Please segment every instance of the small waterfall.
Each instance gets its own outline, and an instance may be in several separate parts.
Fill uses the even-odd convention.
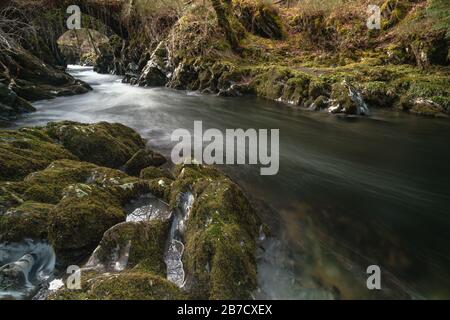
[[[40,285],[50,280],[53,274],[56,259],[54,251],[52,247],[45,243],[37,242],[30,240],[26,240],[19,243],[6,243],[0,244],[0,299],[21,299],[30,298],[38,289]]]

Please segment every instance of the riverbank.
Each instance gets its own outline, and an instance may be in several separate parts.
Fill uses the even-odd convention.
[[[118,3],[116,8],[107,8],[112,16],[107,22],[97,19],[96,2],[92,1],[89,8],[89,24],[108,31],[108,21],[113,21],[124,31],[111,35],[108,43],[100,42],[88,59],[97,72],[119,74],[126,83],[149,87],[167,87],[223,96],[253,95],[294,105],[304,109],[351,115],[369,115],[371,110],[380,108],[393,109],[425,116],[448,117],[450,98],[449,36],[444,13],[450,9],[440,0],[375,1],[381,8],[381,30],[367,29],[367,1],[334,2],[317,6],[310,0],[295,8],[250,0],[231,1],[195,2],[178,8],[177,2],[154,8],[138,1],[129,8],[123,3]],[[2,110],[4,120],[32,110],[26,101],[85,92],[90,89],[60,71],[66,64],[57,44],[58,36],[65,32],[60,24],[65,14],[56,2],[41,16],[38,5],[33,11],[17,2],[17,7],[31,17],[36,28],[45,24],[51,27],[39,34],[18,34],[26,41],[12,42],[18,55],[4,52],[2,62]]]

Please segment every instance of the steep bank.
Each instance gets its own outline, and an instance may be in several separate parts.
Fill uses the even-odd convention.
[[[369,114],[371,108],[391,108],[428,116],[446,116],[449,112],[449,6],[444,0],[383,0],[371,1],[359,0],[324,2],[309,0],[292,7],[259,0],[207,1],[192,1],[187,4],[180,2],[119,1],[114,4],[103,6],[96,0],[80,3],[89,24],[104,23],[113,33],[108,44],[99,46],[94,65],[97,72],[124,75],[124,82],[150,87],[163,86],[185,90],[191,90],[228,96],[251,94],[280,101],[311,110],[326,110],[332,113],[357,114]],[[65,1],[42,1],[43,5],[52,8],[46,16],[53,32],[46,32],[40,43],[45,43],[47,50],[31,50],[32,54],[56,65],[60,60],[55,34],[62,33],[60,21],[64,19]],[[44,98],[58,94],[72,94],[86,90],[70,79],[57,83],[45,76],[34,79],[44,83],[31,93],[26,82],[13,91],[25,99]],[[382,17],[380,30],[368,30],[368,4],[380,5]],[[25,11],[22,1],[12,1],[21,11]],[[42,25],[42,18],[35,18],[32,26]],[[5,86],[19,75],[13,74],[6,80]],[[65,86],[65,90],[54,90],[53,85]],[[11,67],[7,65],[4,74],[9,75]],[[26,70],[36,66],[24,66]]]
[[[214,5],[194,2],[178,11],[178,20],[161,34],[168,34],[161,42],[154,38],[146,40],[145,35],[131,33],[127,49],[121,50],[114,46],[106,47],[98,62],[98,71],[122,74],[125,82],[151,87],[164,85],[176,89],[191,90],[228,96],[252,94],[313,110],[325,109],[333,113],[358,114],[368,114],[371,108],[393,108],[423,115],[444,116],[449,112],[450,100],[449,96],[450,84],[448,22],[447,18],[450,7],[442,0],[427,1],[376,1],[382,9],[381,30],[369,30],[366,25],[368,1],[336,2],[318,5],[311,1],[306,1],[297,7],[289,8],[264,2],[248,0],[237,1],[211,1]],[[173,13],[162,12],[161,16],[165,19]]]
[[[5,122],[16,119],[21,114],[35,111],[30,103],[37,100],[50,99],[59,96],[64,96],[85,93],[92,89],[87,84],[74,78],[65,72],[66,64],[56,45],[52,44],[53,37],[47,35],[53,31],[51,14],[38,16],[39,12],[36,13],[40,20],[30,17],[22,7],[11,6],[3,9],[0,14],[0,122]],[[44,26],[50,27],[43,33]]]

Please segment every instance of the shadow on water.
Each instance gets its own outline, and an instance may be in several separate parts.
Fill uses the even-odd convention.
[[[202,120],[204,128],[280,129],[280,173],[271,177],[259,176],[259,167],[243,166],[223,166],[223,170],[239,182],[270,226],[277,240],[267,241],[261,253],[259,267],[260,291],[254,295],[264,298],[292,298],[296,299],[335,298],[450,298],[450,263],[449,258],[450,228],[450,186],[448,138],[450,134],[450,122],[445,119],[427,119],[384,111],[376,111],[371,118],[341,118],[322,113],[311,113],[257,98],[222,98],[185,93],[164,88],[142,88],[122,84],[117,76],[96,74],[89,68],[71,66],[69,71],[75,76],[91,84],[95,90],[84,95],[41,101],[34,104],[38,111],[19,120],[17,126],[42,125],[50,121],[69,120],[84,122],[110,121],[123,123],[138,130],[147,140],[150,147],[169,155],[174,143],[169,140],[172,131],[179,128],[193,129],[194,120]],[[366,267],[372,264],[380,265],[382,272],[382,292],[369,291],[366,286]]]

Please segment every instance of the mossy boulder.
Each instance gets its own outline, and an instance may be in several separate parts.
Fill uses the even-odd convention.
[[[177,206],[180,193],[188,191],[193,193],[195,200],[189,216],[185,233],[185,252],[183,258],[184,265],[188,281],[187,285],[193,297],[204,299],[251,299],[251,293],[256,287],[256,263],[255,259],[256,241],[259,225],[259,221],[251,205],[237,185],[214,168],[199,166],[182,166],[177,169],[177,178],[172,188],[172,206]]]
[[[0,182],[0,216],[4,213],[10,208],[17,206],[24,202],[22,195],[26,187],[24,183],[20,182]]]
[[[134,176],[138,176],[143,169],[151,166],[158,167],[162,165],[167,162],[164,156],[156,152],[150,151],[152,150],[141,149],[134,154],[125,164],[123,170],[128,174]]]
[[[49,298],[53,300],[147,300],[182,300],[187,299],[187,295],[183,291],[167,280],[160,276],[145,272],[127,272],[115,274],[99,274],[91,272],[83,275],[82,290],[70,290],[64,289],[52,294]]]
[[[169,179],[174,180],[174,176],[173,175],[168,169],[164,169],[157,167],[151,167],[153,166],[142,169],[140,173],[140,178],[146,180],[150,180],[160,178],[165,178]]]
[[[125,221],[126,216],[121,206],[119,201],[106,192],[97,188],[87,185],[78,184],[67,190],[66,194],[62,200],[55,206],[51,213],[49,224],[49,239],[55,250],[60,264],[65,264],[79,261],[87,257],[99,243],[102,237],[103,233],[118,223]]]
[[[0,175],[0,180],[4,180],[16,181],[22,179],[27,175],[35,171],[42,170],[52,162],[59,159],[76,159],[78,158],[65,149],[60,145],[55,143],[52,139],[39,128],[26,128],[18,130],[0,130],[0,162],[1,166]]]
[[[114,124],[103,122],[95,124],[84,124],[67,121],[62,122],[47,124],[46,131],[52,138],[56,139],[68,150],[78,157],[80,160],[90,162],[102,166],[114,168],[118,168],[123,165],[137,152],[145,147],[145,141],[141,138],[139,134],[132,129],[117,123]]]
[[[128,257],[122,268],[132,269],[136,267],[141,270],[144,270],[165,277],[166,275],[166,267],[164,263],[164,251],[170,227],[169,221],[155,220],[143,222],[126,222],[116,225],[105,232],[99,246],[94,253],[94,259],[96,263],[101,265],[107,270],[116,269],[116,263],[121,251],[125,250]]]
[[[25,202],[18,206],[9,210],[0,216],[0,242],[19,242],[25,239],[40,240],[46,240],[48,237],[48,232],[47,227],[50,213],[53,209],[54,205],[32,202]]]

